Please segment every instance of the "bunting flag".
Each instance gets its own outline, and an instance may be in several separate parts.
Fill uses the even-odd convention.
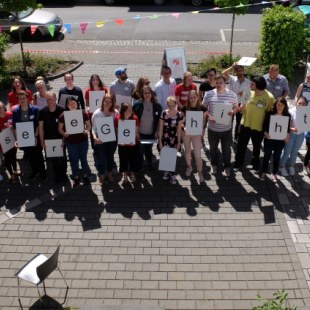
[[[31,35],[33,35],[36,31],[38,27],[37,25],[31,25]]]
[[[63,25],[66,29],[68,33],[71,33],[72,31],[72,24],[70,23],[65,24]]]
[[[198,11],[192,11],[192,14],[198,14],[200,12]]]
[[[55,25],[54,24],[50,24],[49,26],[48,24],[48,29],[51,36],[54,37],[55,29]]]
[[[85,34],[88,23],[84,22],[80,24],[80,27],[82,34]]]
[[[3,28],[0,24],[0,33],[3,32]]]
[[[177,18],[182,14],[180,13],[172,13],[171,16],[175,16],[173,17]]]
[[[10,32],[12,32],[19,29],[19,26],[11,26],[10,28]]]
[[[240,4],[235,7],[238,8],[244,7],[246,6],[241,3],[238,3]]]
[[[97,28],[102,27],[104,26],[106,22],[104,21],[98,21],[97,23],[96,21],[96,26]]]
[[[160,17],[159,15],[155,14],[151,15],[153,16],[148,16],[148,18],[152,19],[156,19]]]
[[[139,15],[137,15],[133,18],[136,19],[141,19],[141,16]]]
[[[122,26],[124,24],[124,20],[122,19],[115,19],[117,20],[113,20],[119,25]]]

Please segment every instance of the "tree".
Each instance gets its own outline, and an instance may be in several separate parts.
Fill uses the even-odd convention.
[[[32,9],[38,8],[43,6],[41,5],[36,3],[36,0],[2,0],[0,4],[0,6],[1,10],[14,13],[17,18],[16,19],[16,25],[20,24],[19,13],[20,12],[29,8],[34,8]],[[20,44],[21,50],[21,54],[22,62],[25,73],[26,74],[27,74],[26,65],[23,46],[22,38],[20,29],[18,29],[19,42]]]
[[[230,61],[232,64],[232,57],[233,37],[234,33],[235,15],[245,14],[247,12],[248,8],[249,0],[215,0],[214,2],[218,7],[223,8],[227,11],[232,13],[231,37],[230,44]]]
[[[274,6],[276,7],[265,9],[262,18],[262,39],[260,44],[261,60],[266,67],[272,64],[278,64],[280,67],[281,73],[285,75],[288,79],[291,79],[294,71],[294,66],[300,59],[304,50],[305,38],[306,33],[304,28],[305,26],[305,16],[303,13],[295,11],[292,7]]]

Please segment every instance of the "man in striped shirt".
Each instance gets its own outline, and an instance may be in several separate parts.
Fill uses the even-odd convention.
[[[231,153],[232,135],[232,115],[235,115],[239,110],[238,102],[236,94],[233,91],[226,89],[226,78],[222,75],[217,75],[215,79],[216,88],[206,93],[203,100],[203,104],[208,108],[208,137],[210,148],[210,153],[212,169],[212,174],[217,174],[219,162],[219,156],[218,145],[221,144],[224,168],[224,174],[226,177],[230,176]]]

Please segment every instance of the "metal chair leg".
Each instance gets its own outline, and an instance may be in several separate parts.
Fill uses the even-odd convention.
[[[23,308],[20,297],[20,280],[21,279],[17,278],[18,292],[18,299],[21,310],[23,310]]]
[[[63,303],[61,305],[65,304],[66,301],[69,288],[69,287],[66,281],[60,268],[57,266],[57,268],[63,280],[66,285],[66,291]]]

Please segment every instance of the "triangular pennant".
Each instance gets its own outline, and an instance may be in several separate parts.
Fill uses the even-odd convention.
[[[124,20],[122,19],[116,19],[115,21],[119,26],[120,24],[120,26],[124,24]]]
[[[4,27],[0,26],[0,33],[3,32],[3,28]]]
[[[88,23],[84,22],[86,23],[80,23],[80,28],[83,35],[86,31],[86,30]]]
[[[136,19],[141,19],[141,16],[139,15],[137,15],[133,18]]]
[[[236,6],[236,8],[240,8],[245,6],[241,3],[238,3],[240,4]]]
[[[222,8],[216,7],[213,8],[209,10],[220,10]]]
[[[69,24],[64,24],[64,26],[69,34],[70,32],[71,34],[72,28],[72,24],[67,23]]]
[[[171,16],[175,16],[173,17],[177,18],[182,14],[178,13],[172,13]]]
[[[19,27],[19,26],[11,26],[10,28],[10,32],[14,31],[20,28]]]
[[[38,27],[38,25],[31,25],[31,35],[33,35],[36,31]]]
[[[192,11],[192,14],[198,14],[200,12],[198,11]]]
[[[104,26],[106,22],[104,21],[100,21],[96,22],[96,27],[99,27],[97,28],[102,27]]]
[[[54,37],[55,29],[55,25],[54,24],[50,24],[49,26],[48,24],[48,29],[51,36]]]
[[[151,19],[155,19],[159,18],[159,15],[155,14],[151,15],[153,16],[149,16],[147,17]]]

